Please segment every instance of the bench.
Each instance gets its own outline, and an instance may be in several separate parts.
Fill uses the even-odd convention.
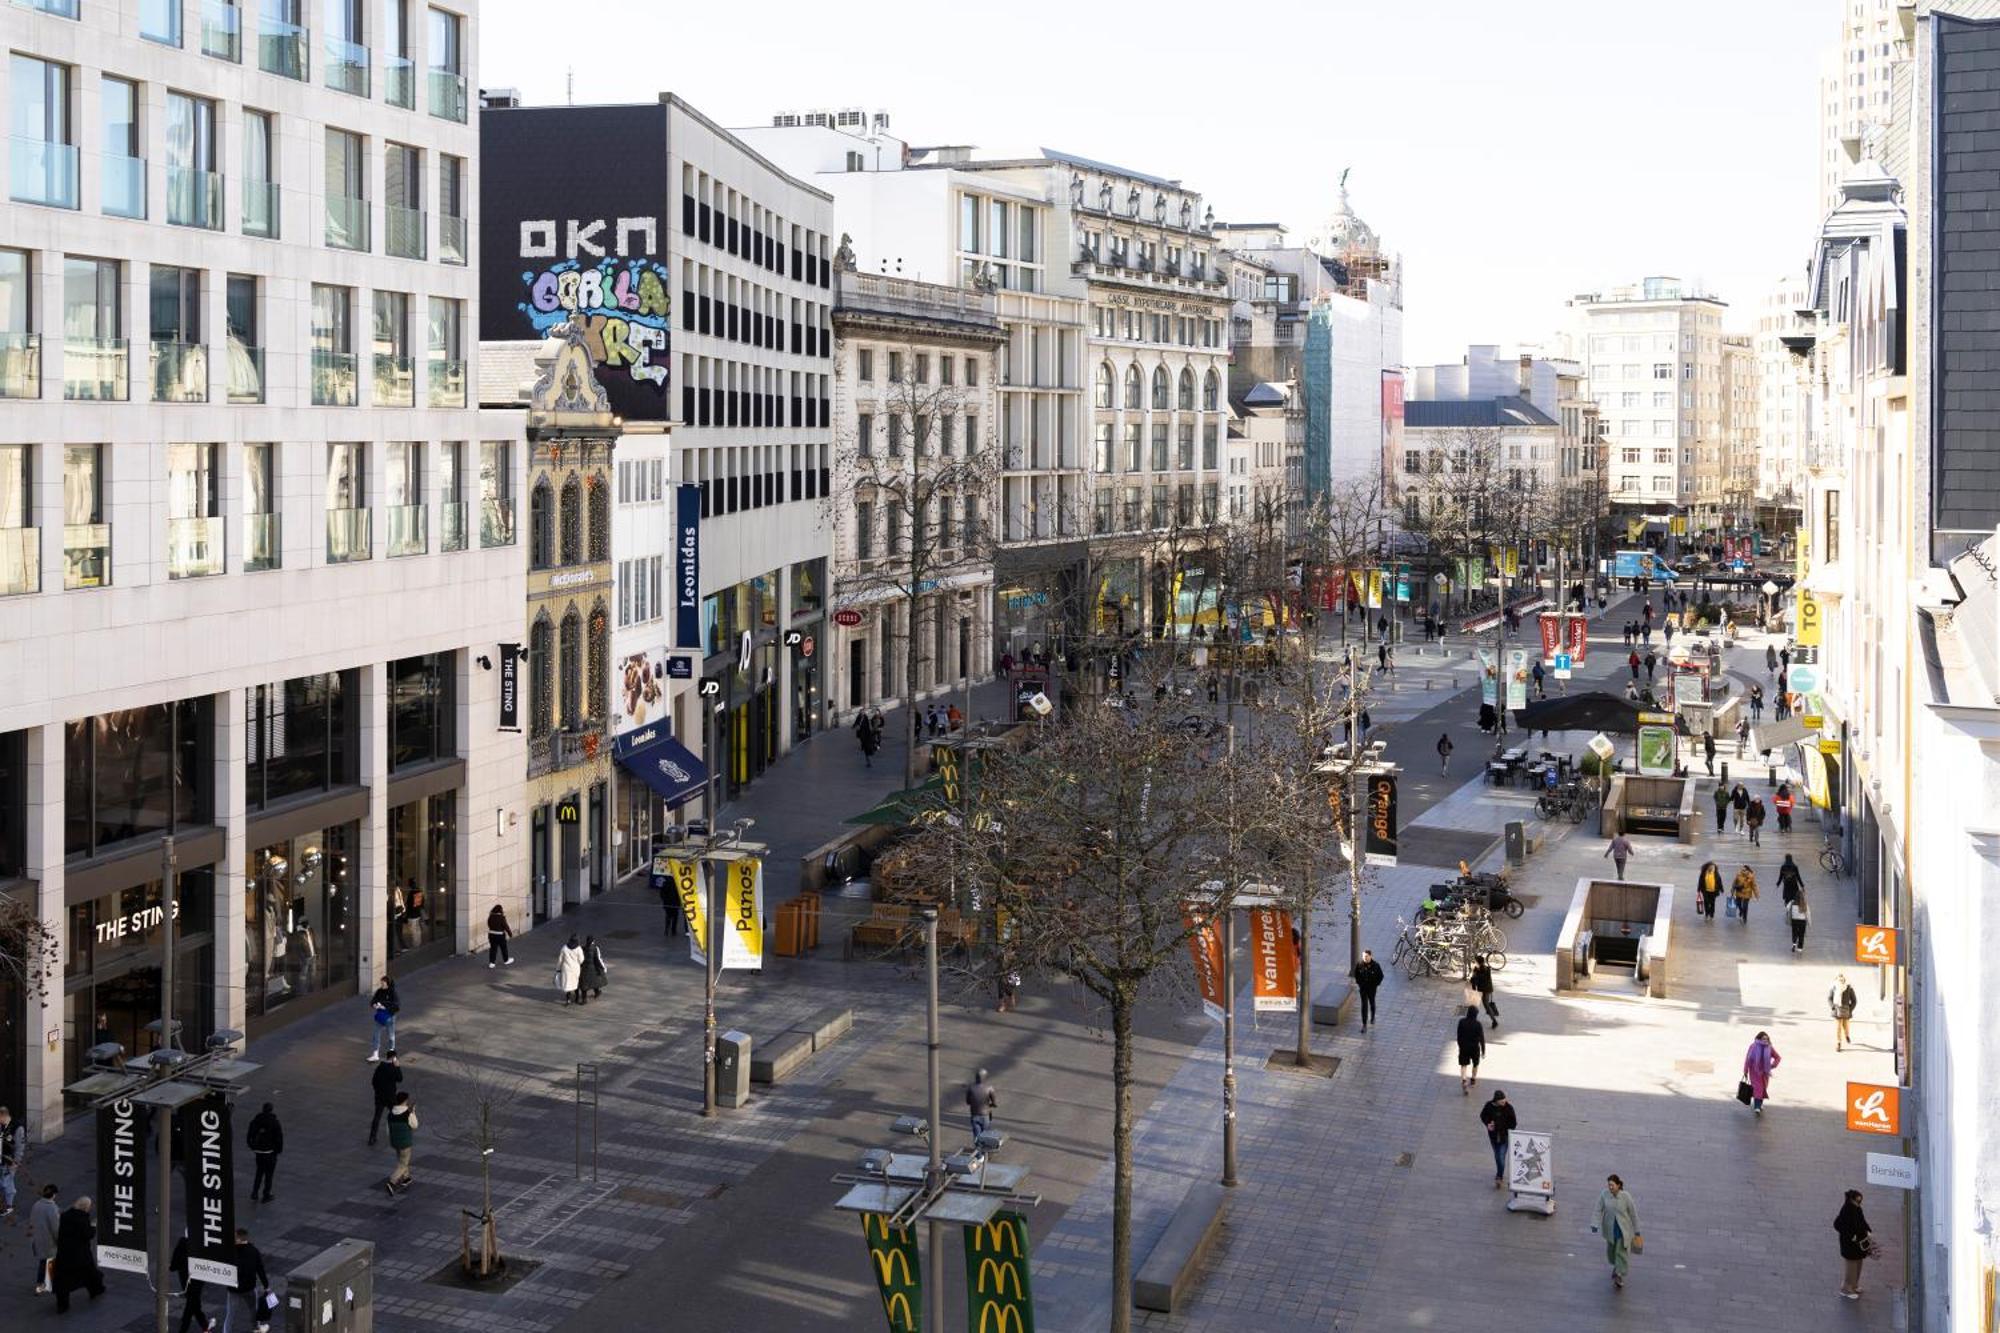
[[[877,903],[873,905],[871,916],[850,928],[850,939],[854,948],[867,947],[885,950],[896,948],[903,944],[915,926],[910,909],[902,904]]]
[[[1313,994],[1311,1016],[1312,1024],[1337,1028],[1357,1001],[1357,992],[1351,980],[1344,978],[1317,988]]]
[[[778,1034],[753,1046],[750,1074],[751,1082],[769,1085],[782,1081],[814,1055],[813,1035],[809,1032],[790,1031]]]
[[[1165,1230],[1147,1254],[1133,1280],[1133,1298],[1136,1308],[1160,1312],[1172,1312],[1219,1231],[1227,1190],[1210,1180],[1191,1184]]]
[[[852,1030],[853,1016],[851,1008],[835,1006],[821,1010],[795,1026],[791,1031],[808,1036],[814,1053],[823,1050],[834,1041]]]

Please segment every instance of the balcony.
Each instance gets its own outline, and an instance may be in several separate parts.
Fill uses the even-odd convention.
[[[182,45],[182,25],[181,0],[139,0],[140,35],[147,40],[175,47]]]
[[[171,341],[154,341],[152,345],[152,401],[167,403],[191,403],[206,402],[208,398],[208,370],[205,345]]]
[[[78,208],[78,150],[72,145],[16,136],[9,139],[10,197],[12,201],[71,209]]]
[[[101,524],[65,525],[64,530],[64,585],[66,589],[82,589],[110,585],[110,524]]]
[[[328,195],[325,200],[326,208],[325,243],[331,247],[362,251],[370,250],[370,226],[369,205],[366,199]]]
[[[388,205],[385,209],[385,250],[390,256],[421,260],[425,258],[426,250],[425,240],[426,222],[425,213],[421,210]]]
[[[39,591],[40,533],[37,527],[0,529],[0,596],[31,594]]]
[[[122,339],[73,338],[64,339],[64,398],[77,401],[125,401],[128,397],[128,344]]]
[[[462,501],[443,501],[440,505],[440,550],[444,552],[455,552],[467,549],[468,543],[469,505]]]
[[[0,333],[0,398],[17,399],[38,399],[41,395],[41,339],[38,333]]]
[[[364,98],[370,96],[370,52],[366,46],[328,36],[324,53],[326,57],[325,81],[329,88]]]
[[[276,239],[280,233],[279,189],[274,181],[247,179],[243,183],[242,212],[242,230],[245,235],[271,239]]]
[[[170,579],[200,578],[225,573],[225,522],[220,516],[168,519],[168,574]]]
[[[241,38],[242,12],[232,0],[204,0],[201,21],[201,51],[204,55],[237,63],[241,62]]]
[[[392,55],[385,58],[384,81],[384,94],[386,102],[390,105],[405,109],[415,110],[415,67],[413,61],[404,56]]]
[[[430,115],[464,124],[467,119],[466,81],[461,73],[445,69],[433,68],[428,71],[429,94],[428,102]]]
[[[236,404],[252,404],[265,402],[264,353],[263,348],[250,346],[232,338],[227,346],[227,401]]]
[[[515,513],[511,498],[485,498],[480,503],[480,544],[482,549],[513,546],[515,542]]]
[[[167,173],[168,197],[167,218],[168,224],[215,230],[223,226],[223,178],[219,173],[195,168],[169,166]]]
[[[387,555],[391,558],[425,554],[428,550],[426,525],[427,506],[420,504],[387,507],[388,537]]]
[[[415,406],[414,381],[414,363],[412,357],[392,354],[376,353],[373,359],[373,404],[378,407]]]
[[[439,222],[440,228],[440,261],[449,264],[464,265],[468,263],[467,240],[467,220],[463,217],[441,214]]]
[[[357,357],[351,353],[314,349],[311,355],[312,405],[352,407],[357,404]]]
[[[281,515],[274,513],[262,513],[245,515],[245,572],[258,572],[282,568],[281,527]]]
[[[434,407],[466,407],[465,361],[460,360],[432,360],[429,364],[429,406]]]
[[[262,30],[259,37],[259,68],[266,72],[304,82],[309,76],[308,31],[304,26],[281,21],[265,16],[261,21]]]
[[[144,220],[147,211],[146,164],[144,159],[106,154],[100,159],[101,173],[101,210],[105,216]]]
[[[326,512],[327,528],[327,563],[343,563],[369,560],[371,553],[370,509],[365,508],[352,509],[330,509]]]

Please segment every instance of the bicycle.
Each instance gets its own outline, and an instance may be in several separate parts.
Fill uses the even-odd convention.
[[[1828,840],[1823,846],[1819,855],[1819,863],[1824,870],[1837,875],[1844,875],[1851,869],[1851,864],[1842,852],[1839,843],[1834,840]]]

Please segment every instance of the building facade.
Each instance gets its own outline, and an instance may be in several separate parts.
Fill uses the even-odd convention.
[[[1721,424],[1712,464],[1698,470],[1697,505],[1717,515],[1716,525],[1724,529],[1748,530],[1754,526],[1760,453],[1761,370],[1753,335],[1725,334],[1722,339],[1721,374]]]
[[[0,680],[0,879],[53,930],[64,964],[48,996],[0,988],[8,1023],[0,1092],[45,1137],[61,1132],[64,1088],[100,1039],[143,1053],[160,1009],[169,877],[176,921],[176,1013],[190,1047],[218,1029],[258,1030],[371,987],[384,970],[468,946],[493,901],[521,912],[521,739],[500,729],[500,644],[517,639],[523,575],[514,522],[525,454],[512,418],[480,412],[463,345],[477,315],[476,246],[470,223],[478,165],[467,97],[479,7],[368,9],[325,61],[282,16],[212,8],[49,4],[10,10],[6,106],[9,172],[0,232]]]
[[[1758,366],[1757,391],[1757,474],[1755,492],[1759,501],[1779,509],[1797,510],[1800,498],[1810,419],[1803,358],[1793,349],[1809,345],[1812,321],[1807,311],[1806,283],[1803,277],[1781,279],[1763,299],[1753,340]]]

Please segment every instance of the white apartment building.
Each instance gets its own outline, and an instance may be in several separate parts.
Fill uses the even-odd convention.
[[[1871,131],[1879,136],[1888,130],[1895,113],[1892,82],[1894,70],[1906,52],[1902,45],[1897,10],[1908,5],[1897,0],[1837,0],[1841,37],[1823,55],[1819,84],[1818,196],[1822,218],[1839,205],[1841,184],[1850,168],[1861,160]]]
[[[1722,340],[1721,375],[1722,418],[1718,442],[1711,446],[1697,472],[1697,505],[1704,510],[1720,514],[1723,527],[1746,529],[1754,525],[1760,448],[1760,367],[1752,334],[1725,334]]]
[[[1229,427],[1225,440],[1225,520],[1232,525],[1255,525],[1258,529],[1285,532],[1293,519],[1293,497],[1288,488],[1288,469],[1300,466],[1305,415],[1294,384],[1262,382],[1231,398]]]
[[[1395,511],[1412,529],[1429,520],[1441,502],[1450,505],[1453,483],[1448,479],[1470,466],[1493,465],[1499,480],[1512,489],[1553,496],[1558,488],[1563,452],[1562,419],[1518,395],[1493,398],[1446,400],[1411,399],[1406,405],[1406,424],[1403,445],[1392,487]]]
[[[1797,510],[1801,500],[1810,421],[1804,359],[1792,349],[1805,346],[1811,338],[1812,322],[1807,313],[1807,287],[1803,277],[1780,279],[1765,296],[1759,310],[1753,346],[1758,365],[1757,386],[1757,471],[1755,492],[1759,500]]]
[[[478,172],[468,99],[478,4],[339,6],[336,31],[310,33],[300,6],[38,0],[8,7],[0,232],[0,831],[0,888],[36,904],[64,959],[48,996],[0,983],[11,1038],[0,1052],[0,1097],[46,1138],[63,1130],[63,1086],[81,1073],[85,1049],[110,1039],[135,1056],[150,1048],[165,955],[166,837],[172,837],[177,1017],[191,1049],[217,1029],[257,1030],[370,988],[383,971],[471,945],[492,902],[521,913],[521,738],[501,730],[502,643],[518,641],[524,571],[514,525],[523,454],[514,420],[478,411],[463,350],[478,304],[469,210]]]
[[[687,697],[693,672],[678,680],[670,675],[672,654],[676,484],[670,435],[657,430],[643,432],[630,422],[612,450],[611,557],[613,576],[609,717],[614,744],[653,728],[672,727],[677,707],[683,718],[696,706]],[[621,766],[614,776],[612,843],[616,873],[621,875],[649,863],[652,835],[672,820],[653,790]]]

